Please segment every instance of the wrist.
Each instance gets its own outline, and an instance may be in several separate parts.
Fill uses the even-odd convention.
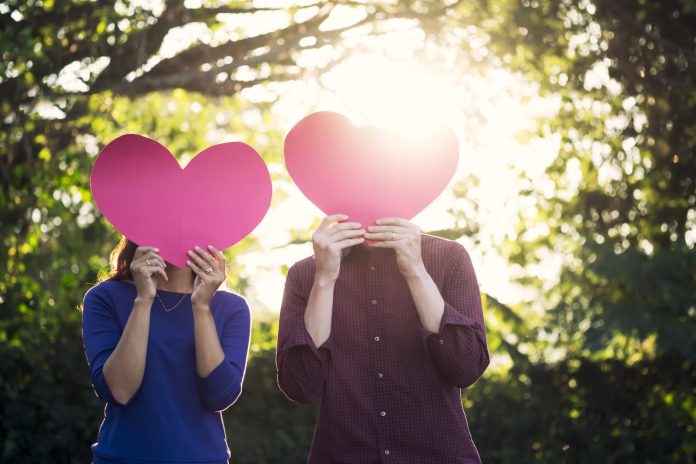
[[[192,306],[194,313],[209,313],[210,311],[210,304],[208,303],[202,303],[192,302]]]
[[[408,282],[412,282],[421,281],[430,277],[423,263],[422,262],[417,265],[411,267],[407,269],[402,270],[402,274],[407,281]]]
[[[145,306],[150,307],[154,301],[155,296],[153,294],[152,296],[148,295],[137,295],[134,301],[134,306]]]
[[[338,276],[332,276],[317,272],[315,275],[313,286],[320,288],[331,288],[334,286]]]

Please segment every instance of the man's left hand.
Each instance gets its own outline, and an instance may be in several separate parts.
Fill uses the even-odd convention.
[[[371,247],[380,248],[391,248],[395,250],[399,269],[406,278],[415,277],[425,271],[421,253],[421,229],[416,225],[402,218],[383,218],[376,221],[377,225],[368,227],[367,231],[364,235],[365,239],[370,240],[366,244]]]

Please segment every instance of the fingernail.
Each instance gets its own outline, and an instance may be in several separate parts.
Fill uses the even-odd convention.
[[[187,260],[186,263],[187,265],[191,265],[191,261]]]
[[[160,250],[157,248],[154,249],[155,252],[159,252]]]
[[[194,254],[192,250],[188,250],[187,252],[189,255],[193,255]]]
[[[199,246],[195,246],[195,248],[197,251],[201,251],[201,248]]]

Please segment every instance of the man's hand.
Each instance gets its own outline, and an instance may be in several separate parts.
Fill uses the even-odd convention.
[[[368,246],[379,248],[390,248],[394,249],[396,253],[397,263],[400,271],[407,279],[421,275],[426,271],[422,260],[421,249],[421,229],[416,225],[402,218],[383,218],[376,221],[377,225],[368,227],[368,232],[363,236],[368,240],[373,242],[368,242]]]
[[[343,249],[355,245],[362,243],[364,240],[363,235],[365,232],[359,223],[351,222],[340,222],[347,221],[348,216],[341,214],[336,214],[325,217],[318,228],[314,233],[312,237],[316,269],[315,279],[327,283],[334,283],[339,276],[341,258]]]

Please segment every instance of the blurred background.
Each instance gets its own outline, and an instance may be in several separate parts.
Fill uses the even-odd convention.
[[[0,0],[0,463],[88,463],[104,409],[92,390],[81,339],[80,303],[120,237],[95,208],[89,192],[89,171],[100,148],[117,136],[130,131],[152,137],[171,149],[183,165],[208,144],[242,140],[257,149],[269,166],[275,187],[271,211],[253,234],[228,251],[230,288],[248,298],[253,311],[254,329],[243,395],[224,415],[233,463],[305,463],[317,409],[289,402],[276,387],[274,359],[278,314],[285,273],[293,262],[311,253],[310,235],[322,215],[291,183],[283,164],[283,136],[300,118],[315,110],[338,110],[359,124],[396,124],[408,129],[436,119],[446,121],[460,137],[460,161],[456,176],[437,201],[413,220],[427,232],[461,242],[471,253],[481,284],[492,364],[481,380],[461,394],[473,436],[485,463],[693,463],[696,456],[696,32],[696,0],[606,0],[314,1]]]

